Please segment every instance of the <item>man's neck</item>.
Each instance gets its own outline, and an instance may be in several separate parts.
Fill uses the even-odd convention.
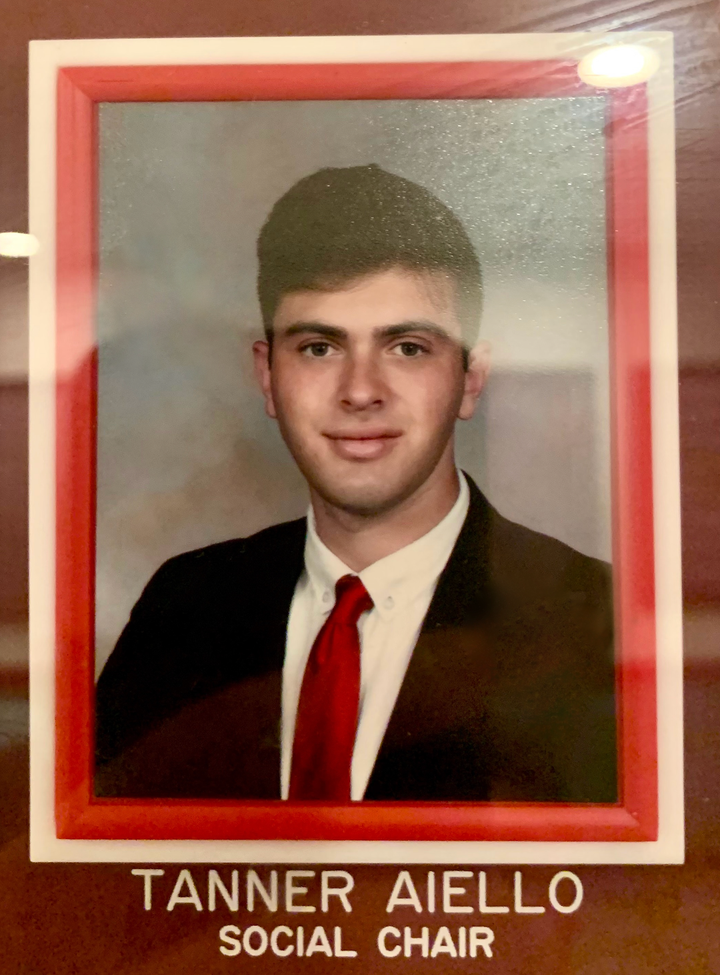
[[[351,570],[359,572],[383,558],[407,546],[433,529],[450,511],[458,498],[459,488],[457,471],[453,464],[452,469],[437,472],[409,497],[388,511],[372,516],[358,515],[336,508],[313,494],[312,500],[316,531],[322,542]]]

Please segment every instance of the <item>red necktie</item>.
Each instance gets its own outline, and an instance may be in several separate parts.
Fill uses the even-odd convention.
[[[357,625],[360,615],[374,605],[359,577],[346,574],[337,582],[334,608],[315,639],[305,669],[298,705],[294,736],[289,795],[290,800],[319,800],[349,802],[351,797],[351,764],[357,727],[360,689],[360,646]]]

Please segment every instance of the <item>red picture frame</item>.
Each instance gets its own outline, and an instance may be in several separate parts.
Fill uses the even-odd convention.
[[[645,85],[601,91],[579,81],[576,60],[361,64],[248,64],[161,66],[76,67],[59,70],[57,88],[57,174],[56,603],[55,813],[57,837],[67,839],[185,839],[655,841],[658,831],[655,624],[648,247],[647,108]],[[607,101],[607,238],[610,328],[614,586],[616,634],[619,801],[613,805],[553,803],[364,803],[325,805],[279,802],[100,799],[93,796],[96,383],[95,299],[97,260],[97,107],[100,102],[329,99],[583,97],[601,95]]]

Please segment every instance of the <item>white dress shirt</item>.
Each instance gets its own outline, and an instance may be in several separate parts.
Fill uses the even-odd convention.
[[[363,797],[415,645],[439,577],[450,556],[466,516],[469,504],[469,490],[464,476],[459,474],[460,492],[452,509],[433,529],[409,545],[374,563],[359,573],[354,573],[324,545],[317,534],[312,508],[309,512],[304,558],[305,568],[296,586],[289,615],[282,681],[281,790],[283,799],[288,797],[295,721],[305,666],[315,639],[334,606],[336,582],[346,574],[358,574],[373,601],[373,609],[361,615],[358,625],[361,651],[361,681],[358,725],[351,767],[351,799],[360,801]]]

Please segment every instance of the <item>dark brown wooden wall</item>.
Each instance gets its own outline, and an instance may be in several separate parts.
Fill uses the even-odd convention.
[[[232,918],[187,910],[143,912],[138,885],[125,865],[29,865],[27,850],[27,752],[21,717],[0,728],[0,969],[3,975],[107,975],[249,971],[326,971],[339,964],[347,971],[469,971],[484,965],[496,972],[565,975],[660,975],[720,972],[720,463],[720,5],[716,0],[646,0],[642,2],[553,0],[307,0],[298,4],[271,0],[150,0],[0,0],[0,231],[27,229],[27,43],[32,38],[568,31],[594,29],[657,29],[677,32],[678,220],[683,518],[683,559],[686,605],[686,728],[688,860],[684,867],[579,867],[587,898],[577,915],[503,919],[497,923],[497,953],[493,961],[385,961],[374,951],[374,933],[387,922],[384,903],[397,871],[392,867],[356,867],[355,913],[342,919],[348,937],[362,952],[357,961],[303,960],[225,958],[218,953],[217,930]],[[26,612],[26,397],[23,379],[27,276],[26,262],[0,259],[0,327],[12,361],[0,365],[0,621],[16,635]],[[9,715],[22,715],[22,667],[3,668],[0,648],[0,700],[9,702]],[[545,888],[555,869],[535,866],[524,870],[529,891]],[[512,868],[494,868],[491,873],[504,888],[511,882]]]

